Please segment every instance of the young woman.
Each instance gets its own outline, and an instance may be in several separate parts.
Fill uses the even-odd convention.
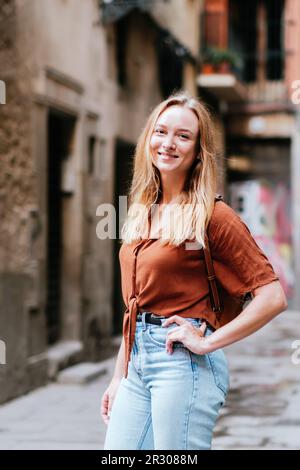
[[[269,261],[253,239],[247,227],[236,213],[223,201],[215,201],[217,182],[214,129],[209,113],[203,103],[184,92],[178,92],[158,105],[151,114],[137,143],[128,215],[122,230],[123,243],[120,252],[123,297],[127,307],[124,317],[123,338],[112,379],[100,402],[103,421],[108,425],[104,449],[154,449],[199,450],[210,449],[215,422],[228,394],[229,378],[227,362],[222,348],[242,339],[255,332],[288,307],[285,295]],[[210,303],[209,288],[203,252],[207,232],[218,282],[233,296],[241,297],[251,292],[252,300],[237,317],[226,323],[215,314]]]

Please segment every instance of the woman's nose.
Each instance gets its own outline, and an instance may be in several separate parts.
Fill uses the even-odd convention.
[[[165,148],[175,148],[175,143],[173,142],[173,138],[171,137],[167,137],[164,139],[163,146]]]

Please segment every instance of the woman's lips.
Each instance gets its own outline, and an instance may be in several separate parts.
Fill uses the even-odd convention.
[[[178,158],[178,156],[177,155],[173,155],[161,152],[158,152],[159,156],[165,159],[171,159]]]

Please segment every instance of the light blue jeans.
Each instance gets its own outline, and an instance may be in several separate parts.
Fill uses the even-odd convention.
[[[142,321],[136,323],[136,331],[127,378],[122,378],[112,407],[105,440],[104,450],[207,450],[211,449],[212,434],[219,411],[225,402],[229,387],[229,375],[227,361],[222,348],[203,356],[193,353],[180,342],[173,343],[173,352],[170,356],[166,351],[165,345],[167,332],[179,326],[174,323],[165,328],[157,325],[146,323],[144,315]],[[185,318],[198,328],[201,323],[200,319]],[[208,326],[204,336],[212,334],[213,330]]]

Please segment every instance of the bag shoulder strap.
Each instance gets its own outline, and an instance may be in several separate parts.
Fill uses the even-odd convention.
[[[204,256],[206,267],[207,274],[207,278],[209,283],[211,294],[211,304],[213,312],[219,312],[223,309],[221,307],[219,294],[216,281],[216,277],[215,273],[209,244],[209,239],[206,231],[205,240],[206,248],[204,248]],[[215,203],[223,199],[222,195],[218,194],[215,198]]]

